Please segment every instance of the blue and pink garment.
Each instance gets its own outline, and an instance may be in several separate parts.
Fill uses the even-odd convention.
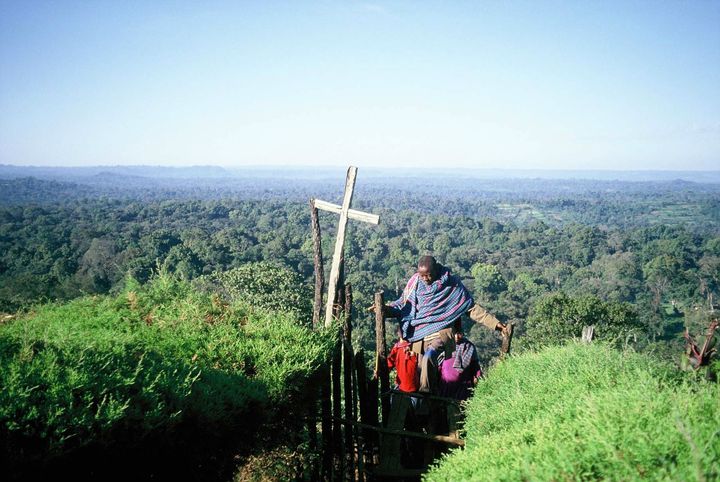
[[[439,278],[429,285],[422,281],[417,273],[410,278],[401,297],[388,305],[395,311],[395,315],[400,317],[403,334],[403,338],[410,341],[417,341],[453,324],[453,322],[472,307],[474,303],[473,298],[457,276],[451,274],[448,268],[442,267]]]

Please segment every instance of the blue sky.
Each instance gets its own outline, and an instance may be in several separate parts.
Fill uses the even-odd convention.
[[[720,169],[720,1],[460,1],[428,2],[297,1],[280,2],[74,1],[0,0],[0,163],[28,165],[105,165],[128,164],[177,165],[353,165],[360,166],[585,169]]]

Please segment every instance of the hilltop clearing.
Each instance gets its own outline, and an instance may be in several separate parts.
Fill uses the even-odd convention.
[[[701,481],[719,480],[720,474],[720,413],[717,409],[720,398],[720,384],[698,380],[640,354],[617,351],[607,346],[570,344],[514,357],[496,367],[476,390],[467,407],[466,448],[452,452],[430,471],[425,480],[507,481],[596,480],[668,480]]]

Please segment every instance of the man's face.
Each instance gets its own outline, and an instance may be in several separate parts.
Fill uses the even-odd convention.
[[[419,276],[421,280],[427,284],[431,284],[435,279],[435,274],[433,269],[430,269],[424,266],[419,266],[417,271]]]

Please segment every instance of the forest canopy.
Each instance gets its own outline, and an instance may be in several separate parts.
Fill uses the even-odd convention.
[[[372,349],[371,322],[358,307],[371,305],[373,292],[383,289],[388,300],[398,297],[419,256],[430,253],[464,280],[478,301],[504,320],[513,320],[526,341],[579,336],[578,325],[608,312],[619,333],[630,327],[645,345],[660,353],[679,351],[683,328],[699,329],[716,305],[720,288],[720,183],[707,174],[698,181],[656,179],[651,181],[529,178],[524,179],[427,177],[423,178],[361,177],[354,198],[354,207],[380,214],[380,226],[349,223],[345,255],[347,281],[353,285],[356,310],[356,342]],[[313,196],[336,202],[341,195],[341,182],[326,175],[313,178],[307,174],[271,178],[272,172],[241,173],[231,176],[217,170],[107,169],[96,171],[51,169],[47,171],[0,168],[0,312],[13,313],[40,302],[72,299],[82,295],[111,293],[121,289],[127,276],[142,283],[160,270],[204,285],[212,284],[228,297],[238,297],[252,277],[257,303],[285,303],[288,295],[308,299],[294,306],[307,316],[314,274],[308,200]],[[336,216],[321,212],[322,242],[327,258],[333,247]],[[498,341],[476,325],[470,329],[470,339],[487,348]],[[563,322],[579,306],[591,306],[591,316]],[[250,266],[265,267],[265,274],[254,279]],[[271,289],[283,290],[284,296],[271,295]],[[540,331],[541,323],[555,323]]]

